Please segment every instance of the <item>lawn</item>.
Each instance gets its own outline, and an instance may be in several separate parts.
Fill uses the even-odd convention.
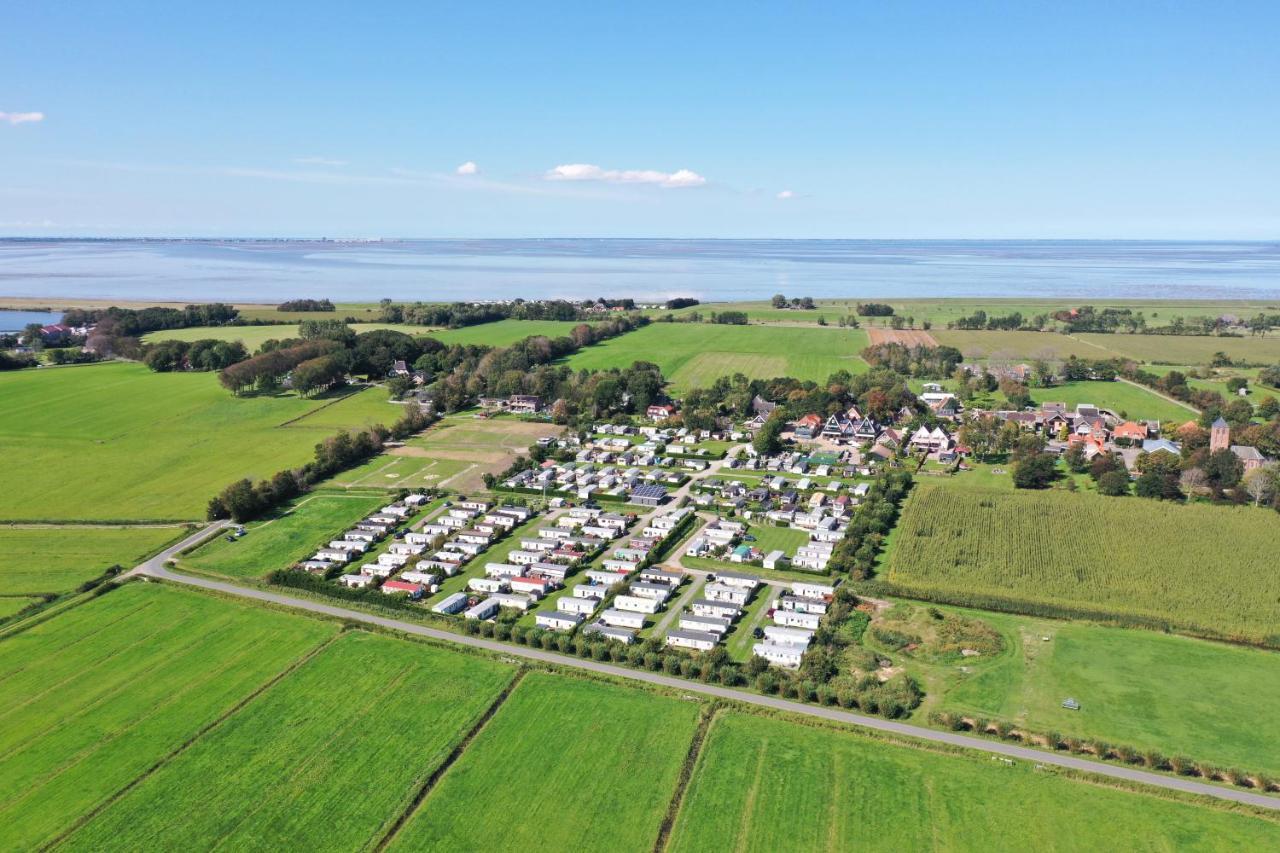
[[[475,468],[477,464],[465,460],[432,458],[422,455],[406,455],[397,449],[374,458],[364,465],[338,474],[333,478],[333,482],[340,485],[365,488],[397,489],[424,487],[447,487],[452,479]]]
[[[573,328],[583,323],[572,321],[536,320],[515,320],[509,319],[495,322],[464,327],[456,329],[443,329],[424,333],[448,345],[461,344],[474,344],[498,347],[507,346],[531,336],[569,337]]]
[[[1064,402],[1071,410],[1081,403],[1090,404],[1113,411],[1129,419],[1156,420],[1179,423],[1198,418],[1199,412],[1192,408],[1166,399],[1140,386],[1121,381],[1080,381],[1063,383],[1049,388],[1032,388],[1031,392],[1034,404],[1039,405],[1048,402]]]
[[[868,342],[863,331],[837,328],[805,328],[673,323],[656,323],[639,330],[585,349],[567,359],[573,369],[626,368],[636,361],[649,361],[658,365],[677,393],[696,387],[707,387],[720,377],[741,373],[752,379],[768,379],[785,376],[822,382],[841,368],[855,374],[868,368],[858,355]]]
[[[575,678],[534,673],[529,674],[434,789],[392,843],[393,850],[540,850],[611,851],[652,849],[696,725],[699,705],[636,689]]]
[[[931,707],[1014,722],[1038,733],[1059,732],[1064,735],[1089,738],[1261,772],[1280,775],[1280,719],[1257,710],[1280,705],[1280,659],[1272,652],[1153,632],[963,610],[965,616],[980,618],[1001,632],[1007,648],[993,660],[966,659],[964,667],[939,665],[931,670],[947,670],[950,683]],[[1081,711],[1070,711],[1060,705],[1067,696],[1082,702]]]
[[[1058,608],[1169,624],[1207,635],[1258,642],[1280,642],[1280,573],[1275,572],[1276,554],[1280,552],[1280,526],[1268,510],[1200,504],[1177,505],[1136,498],[1113,498],[1057,490],[1044,492],[955,489],[936,483],[919,483],[906,502],[883,575],[903,595],[977,606],[996,601],[1025,612],[1046,613]]]
[[[109,363],[92,366],[0,373],[0,453],[0,520],[142,520],[203,518],[209,497],[240,477],[266,477],[286,467],[299,465],[312,458],[315,444],[344,425],[359,426],[370,420],[370,402],[386,398],[383,389],[370,388],[321,411],[311,423],[298,419],[337,398],[302,399],[291,394],[236,398],[219,386],[216,376],[208,373],[154,373],[138,363]],[[399,410],[382,404],[388,410],[383,422],[393,421]]]
[[[330,540],[338,537],[363,517],[386,503],[388,496],[363,493],[339,494],[316,492],[302,498],[277,516],[247,525],[247,535],[231,542],[224,536],[218,536],[192,553],[181,558],[182,567],[207,573],[237,578],[259,578],[274,570],[287,567],[305,558]]]
[[[45,844],[113,796],[335,632],[337,626],[161,585],[134,583],[0,641],[0,849],[34,849]]]
[[[729,712],[716,720],[704,746],[674,828],[670,851],[703,851],[948,850],[998,850],[1273,849],[1280,844],[1280,826],[1268,819],[1070,780],[1020,761],[1011,767],[980,755],[949,756],[880,742],[854,733]]]
[[[512,678],[513,669],[484,659],[355,631],[344,636],[112,805],[70,838],[69,849],[99,850],[109,847],[144,850],[162,839],[165,849],[295,849],[344,851],[371,848],[408,806],[425,781]]]
[[[84,526],[12,527],[0,526],[0,596],[66,592],[98,576],[115,564],[130,569],[170,543],[188,534],[185,526],[128,527]]]

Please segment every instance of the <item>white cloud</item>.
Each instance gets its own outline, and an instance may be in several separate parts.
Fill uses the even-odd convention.
[[[788,189],[789,190],[784,190],[777,193],[776,198],[780,200],[787,200],[792,199],[796,197],[796,193]]]
[[[316,156],[295,158],[294,162],[301,165],[307,165],[333,167],[340,167],[348,165],[348,161]]]
[[[467,161],[458,166],[455,171],[456,174],[462,176],[469,176],[479,174],[479,169],[477,165],[474,161]]]
[[[12,125],[40,122],[44,120],[45,116],[42,112],[30,112],[12,113],[0,111],[0,122],[6,122]]]
[[[654,170],[607,170],[593,164],[563,164],[551,169],[545,176],[546,180],[566,181],[591,181],[630,184],[648,184],[671,188],[693,187],[703,185],[707,182],[704,177],[688,169],[681,169],[671,173]]]

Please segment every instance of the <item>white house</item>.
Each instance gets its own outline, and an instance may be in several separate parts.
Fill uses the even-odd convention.
[[[772,664],[788,668],[799,668],[805,649],[801,647],[770,642],[753,644],[753,655],[763,658]]]
[[[716,581],[721,584],[741,588],[748,590],[753,590],[760,584],[760,580],[756,577],[752,575],[733,571],[721,571],[716,573]]]
[[[775,623],[781,626],[800,628],[810,630],[816,630],[819,626],[821,615],[795,610],[776,609],[773,616]]]
[[[810,630],[775,625],[767,626],[763,629],[766,639],[774,643],[795,645],[806,647],[812,639],[814,632]]]
[[[571,595],[576,598],[585,598],[594,599],[598,601],[603,600],[607,593],[608,587],[602,585],[592,584],[578,584],[572,588]]]
[[[825,614],[829,606],[825,599],[803,597],[788,595],[783,595],[778,599],[777,608],[780,610],[801,612],[811,614],[820,615]]]
[[[668,646],[683,648],[688,648],[700,651],[706,651],[715,647],[719,641],[719,635],[695,630],[680,629],[668,632],[666,640]]]
[[[344,574],[338,578],[339,583],[348,588],[364,588],[370,586],[374,581],[373,576],[364,574]]]
[[[672,591],[671,587],[665,584],[657,583],[650,583],[641,581],[631,584],[630,590],[632,595],[644,598],[649,598],[654,599],[660,602],[665,602],[670,596]]]
[[[816,598],[820,599],[833,596],[836,588],[832,585],[806,581],[797,581],[792,583],[792,590],[796,596],[804,598]]]
[[[510,593],[495,593],[488,600],[497,602],[500,607],[504,607],[517,609],[521,611],[526,611],[534,605],[534,600],[526,595]]]
[[[490,618],[497,614],[501,606],[498,601],[491,598],[487,598],[464,612],[464,618],[485,620]]]
[[[684,613],[680,615],[679,627],[684,630],[696,631],[724,635],[732,625],[730,619],[707,616],[699,616],[689,613]]]
[[[511,564],[499,563],[486,563],[485,570],[486,576],[502,578],[505,577],[517,577],[522,575],[524,571],[524,567]]]
[[[766,555],[763,560],[763,567],[770,570],[774,569],[781,568],[787,559],[785,552],[781,550],[773,550]]]
[[[750,597],[751,593],[749,589],[742,588],[719,583],[709,583],[704,588],[704,594],[707,599],[718,602],[726,602],[740,606],[745,605]]]
[[[734,620],[741,614],[742,610],[732,603],[716,601],[705,599],[695,599],[690,606],[691,611],[697,616],[710,616]]]
[[[433,612],[444,614],[455,614],[465,608],[467,601],[467,597],[462,593],[455,593],[447,597],[432,608]]]
[[[655,599],[638,597],[633,595],[617,595],[613,601],[613,606],[619,610],[630,611],[645,614],[654,614],[661,608],[661,602]]]
[[[468,579],[468,588],[477,592],[492,593],[498,593],[508,588],[507,581],[501,578],[480,577]]]
[[[614,627],[628,628],[638,630],[644,627],[645,613],[627,611],[611,608],[601,612],[600,618],[605,624]]]
[[[558,610],[553,611],[541,611],[535,614],[535,624],[539,627],[550,630],[572,630],[585,621],[585,616],[575,613]]]
[[[568,613],[587,615],[592,614],[600,602],[598,599],[567,596],[561,596],[557,602],[557,610]]]

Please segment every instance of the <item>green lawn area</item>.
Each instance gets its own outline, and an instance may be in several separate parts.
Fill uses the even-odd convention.
[[[935,327],[930,333],[940,344],[958,348],[967,359],[988,359],[998,361],[1031,361],[1035,359],[1056,360],[1066,359],[1071,355],[1086,359],[1113,358],[1120,354],[1102,344],[1091,344],[1072,336],[1051,332],[951,330]]]
[[[1043,492],[955,489],[939,483],[920,482],[911,493],[898,524],[882,578],[893,584],[901,595],[983,607],[985,599],[998,599],[1010,607],[1037,614],[1058,606],[1121,618],[1157,620],[1212,636],[1260,642],[1280,642],[1280,573],[1275,572],[1276,554],[1280,552],[1280,528],[1270,510],[1200,504],[1176,505],[1134,497],[1114,498],[1056,490]]]
[[[809,536],[804,530],[800,530],[766,524],[748,526],[747,535],[755,537],[753,545],[766,555],[774,550],[782,550],[789,556],[793,555],[796,549],[808,542]]]
[[[425,800],[392,843],[392,850],[544,850],[611,851],[652,849],[694,731],[699,705],[628,687],[541,673],[529,674]]]
[[[366,488],[396,489],[424,487],[438,487],[446,485],[451,478],[478,464],[464,460],[434,458],[420,455],[409,456],[383,453],[362,466],[334,475],[332,482],[339,485]]]
[[[0,596],[66,592],[99,575],[114,565],[131,568],[172,542],[188,534],[186,526],[130,527],[85,526],[13,527],[0,526]]]
[[[19,612],[27,606],[35,601],[35,598],[12,596],[0,596],[0,619],[5,619]]]
[[[741,373],[754,380],[786,376],[821,382],[840,369],[855,373],[868,369],[858,354],[867,344],[866,334],[860,330],[832,328],[801,328],[673,323],[654,323],[644,328],[585,349],[567,359],[573,369],[602,369],[627,367],[637,360],[656,363],[677,393],[696,387],[707,387],[720,377]]]
[[[247,535],[231,542],[224,536],[218,536],[192,553],[181,558],[181,566],[201,572],[237,578],[260,578],[272,571],[287,567],[305,558],[332,539],[338,537],[363,517],[386,503],[388,496],[375,494],[315,492],[302,498],[277,516],[246,525]]]
[[[133,583],[0,641],[0,848],[11,850],[39,848],[109,799],[338,630],[335,624],[301,618],[163,585]],[[205,798],[216,785],[188,793]]]
[[[154,373],[138,363],[109,363],[90,366],[0,373],[0,456],[0,520],[138,520],[203,518],[209,497],[241,476],[260,478],[311,459],[316,444],[343,424],[359,427],[370,419],[371,402],[385,397],[385,391],[372,387],[323,411],[315,421],[288,423],[327,404],[327,398],[303,399],[291,394],[236,398],[219,386],[216,376],[208,373]],[[397,409],[381,404],[394,416]]]
[[[360,632],[348,633],[117,801],[69,839],[69,849],[149,848],[161,839],[167,849],[296,849],[345,851],[371,848],[410,804],[420,787],[511,679],[514,669],[488,660]]]
[[[499,347],[506,346],[531,336],[544,336],[553,338],[570,336],[572,329],[583,323],[571,321],[537,320],[507,320],[459,328],[425,332],[431,337],[435,338],[448,345],[460,344],[471,345],[475,344]]]
[[[1064,383],[1048,388],[1031,388],[1033,403],[1039,405],[1048,402],[1062,402],[1072,409],[1081,403],[1094,405],[1114,411],[1126,418],[1144,420],[1155,419],[1164,422],[1180,423],[1198,418],[1199,412],[1191,407],[1172,402],[1140,386],[1120,381],[1082,381]]]
[[[1114,743],[1280,775],[1280,718],[1257,710],[1280,705],[1280,655],[1273,652],[1153,632],[965,610],[963,615],[982,619],[1002,633],[1006,649],[993,660],[966,659],[963,665],[923,666],[927,690],[941,694],[928,705],[967,714],[1011,721],[1035,732],[1101,739]],[[1069,696],[1081,701],[1081,711],[1066,710],[1060,703]]]
[[[191,341],[203,339],[211,339],[242,342],[251,354],[268,340],[299,339],[299,324],[292,323],[286,325],[196,327],[157,331],[145,335],[143,341],[150,343],[165,340],[176,340]],[[414,336],[426,335],[432,331],[426,327],[404,324],[388,324],[372,322],[354,324],[349,327],[357,334],[377,330],[391,330]],[[303,318],[320,320],[341,319],[347,316],[340,311],[308,314]]]
[[[1020,761],[1011,767],[978,755],[949,756],[881,742],[857,734],[752,715],[726,713],[714,722],[673,830],[670,848],[674,853],[715,851],[930,850],[1108,850],[1273,849],[1280,844],[1280,827],[1273,820],[1228,811],[1225,807],[1199,805],[1078,782]]]

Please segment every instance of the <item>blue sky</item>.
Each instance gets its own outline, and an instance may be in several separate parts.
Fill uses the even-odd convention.
[[[1280,231],[1280,3],[601,4],[245,3],[61,3],[9,4],[0,61],[0,235],[920,237],[1276,239]]]

